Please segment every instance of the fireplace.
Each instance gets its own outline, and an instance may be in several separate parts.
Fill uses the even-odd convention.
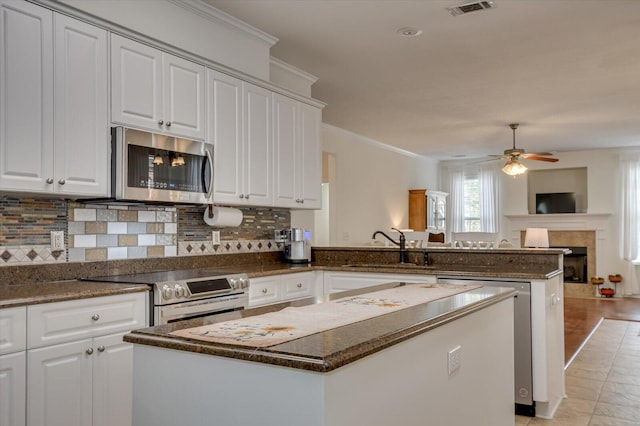
[[[571,250],[571,253],[565,254],[563,258],[564,270],[564,283],[581,284],[586,284],[588,281],[588,270],[587,266],[588,252],[588,247],[579,247],[571,246],[569,247],[563,247]],[[555,248],[563,248],[561,247],[552,247]]]

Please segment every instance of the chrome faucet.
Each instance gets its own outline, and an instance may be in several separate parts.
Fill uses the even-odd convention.
[[[396,228],[390,228],[400,233],[399,242],[398,242],[393,239],[385,233],[379,230],[374,232],[371,239],[375,239],[378,234],[382,235],[395,245],[399,246],[400,250],[400,254],[399,263],[403,264],[407,263],[406,239],[406,238],[403,232]]]

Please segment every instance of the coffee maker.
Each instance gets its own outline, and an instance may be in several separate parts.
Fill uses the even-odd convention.
[[[283,255],[285,262],[297,264],[309,263],[311,259],[311,247],[310,243],[311,233],[310,231],[302,228],[289,228],[283,230],[275,231],[275,236],[276,242],[280,242],[284,243],[284,248]]]

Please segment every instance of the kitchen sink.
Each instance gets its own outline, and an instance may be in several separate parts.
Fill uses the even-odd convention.
[[[342,265],[342,267],[349,268],[361,268],[384,269],[409,269],[426,270],[435,269],[435,266],[429,265],[419,265],[411,263],[396,263],[390,264],[368,263],[354,263],[352,264],[348,264]]]

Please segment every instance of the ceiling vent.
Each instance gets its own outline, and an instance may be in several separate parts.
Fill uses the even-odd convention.
[[[478,1],[480,2],[469,3],[446,9],[454,16],[465,14],[477,11],[493,8],[495,7],[491,1]]]

